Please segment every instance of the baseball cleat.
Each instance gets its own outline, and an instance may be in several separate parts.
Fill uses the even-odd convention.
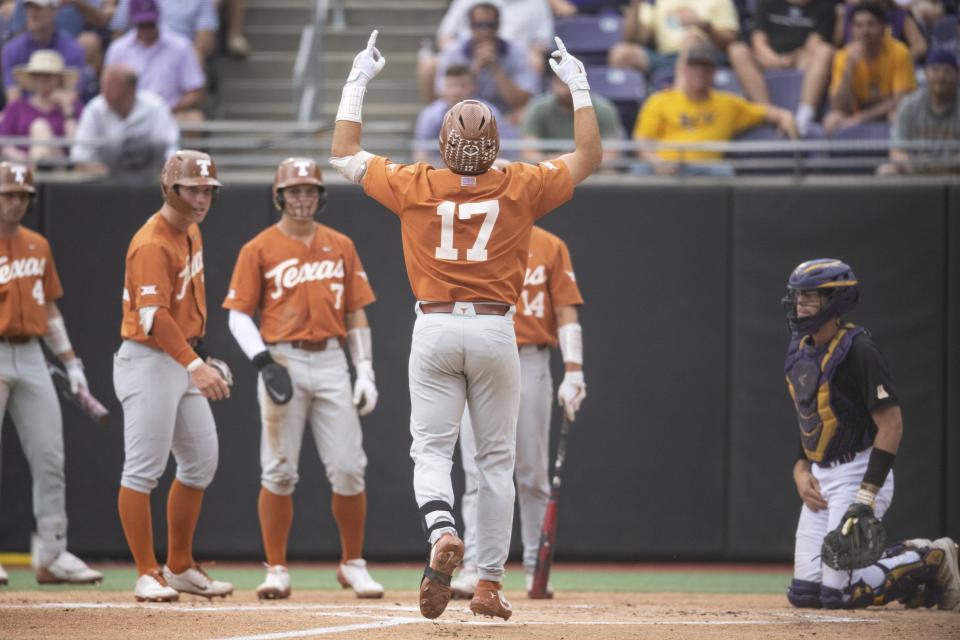
[[[429,563],[425,568],[419,591],[419,604],[422,615],[429,619],[435,619],[443,613],[452,595],[450,583],[452,574],[462,560],[464,549],[464,543],[456,534],[444,533],[431,549]]]
[[[512,615],[512,607],[502,593],[501,583],[484,580],[479,580],[473,597],[470,603],[470,610],[476,615],[482,615],[492,617],[499,617],[507,621]]]
[[[366,561],[362,559],[353,559],[340,564],[336,573],[337,580],[343,588],[352,588],[358,598],[381,598],[384,594],[384,587],[372,578],[366,569]]]
[[[939,608],[945,610],[956,610],[960,604],[960,567],[958,567],[958,545],[951,538],[946,537],[935,540],[930,544],[931,548],[941,549],[944,553],[944,557],[940,565],[936,581],[943,591],[938,603]]]
[[[175,602],[179,600],[179,593],[168,585],[164,578],[157,569],[146,574],[139,576],[136,583],[134,592],[135,598],[138,602]]]
[[[525,589],[528,597],[532,597],[530,594],[533,588],[534,574],[531,570],[530,571],[525,572]],[[552,585],[548,579],[546,590],[546,592],[543,598],[549,599],[553,598],[554,594]]]
[[[268,566],[265,581],[257,587],[256,594],[259,599],[285,599],[289,597],[291,593],[290,580],[289,572],[285,566],[281,565]]]
[[[463,568],[457,577],[451,581],[452,598],[456,599],[471,599],[474,595],[479,577],[478,573],[475,568]]]
[[[99,583],[103,578],[102,573],[87,566],[84,562],[68,551],[62,551],[50,565],[39,567],[36,572],[36,579],[39,584],[90,584]]]
[[[163,576],[169,586],[181,593],[188,593],[210,598],[217,597],[225,597],[232,594],[235,589],[230,582],[212,580],[197,563],[180,574],[175,574],[165,565],[163,569]]]
[[[0,586],[4,586],[8,584],[8,575],[0,564]]]

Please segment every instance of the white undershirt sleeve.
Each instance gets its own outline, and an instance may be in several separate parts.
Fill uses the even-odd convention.
[[[258,329],[251,316],[239,311],[234,310],[230,310],[229,313],[228,325],[231,332],[246,356],[252,360],[257,355],[268,349],[267,348]]]

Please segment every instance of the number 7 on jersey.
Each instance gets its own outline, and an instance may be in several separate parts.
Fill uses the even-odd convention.
[[[437,213],[441,218],[441,232],[440,245],[435,250],[435,258],[443,260],[459,260],[459,252],[454,246],[454,219],[467,220],[476,214],[482,214],[484,219],[476,240],[472,248],[466,251],[466,260],[476,262],[488,260],[488,253],[486,248],[499,214],[499,201],[493,200],[471,203],[457,204],[450,201],[443,201],[437,208]]]

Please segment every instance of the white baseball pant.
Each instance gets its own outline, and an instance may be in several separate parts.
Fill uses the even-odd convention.
[[[550,368],[550,349],[527,345],[519,348],[521,380],[517,433],[515,476],[520,516],[524,569],[531,572],[535,567],[539,547],[540,531],[550,494],[549,463],[549,437],[553,392],[553,384]],[[461,504],[464,533],[465,551],[463,566],[473,568],[476,564],[476,527],[477,467],[474,460],[476,453],[472,424],[469,411],[465,409],[461,425],[460,449],[465,476],[465,488]]]
[[[822,467],[816,464],[812,464],[812,473],[820,484],[821,493],[829,508],[814,512],[803,504],[796,533],[794,578],[822,584],[827,587],[841,590],[860,579],[862,570],[852,572],[852,579],[849,572],[835,570],[821,563],[821,547],[826,534],[838,527],[848,507],[853,503],[867,467],[872,447],[857,454],[850,462],[828,467]],[[894,475],[891,471],[876,498],[874,514],[881,519],[891,503],[894,489]]]
[[[454,495],[451,475],[453,454],[465,405],[474,417],[478,485],[477,494],[477,569],[481,579],[500,582],[509,550],[514,498],[513,478],[515,458],[517,416],[520,392],[520,366],[512,317],[515,311],[512,307],[505,315],[477,315],[471,303],[457,303],[452,313],[423,314],[417,305],[418,316],[414,326],[409,364],[412,445],[410,452],[414,462],[414,489],[431,545],[446,531],[456,532],[452,509]],[[443,502],[447,508],[433,508]]]
[[[345,356],[337,340],[331,338],[325,351],[312,352],[293,347],[288,343],[279,343],[268,348],[274,360],[286,367],[293,383],[294,393],[289,403],[277,406],[269,397],[261,377],[258,383],[258,398],[261,411],[261,484],[276,495],[291,495],[299,479],[298,466],[305,427],[309,421],[319,455],[334,493],[346,496],[357,495],[365,490],[364,477],[367,459],[362,446],[362,430],[356,409],[353,404],[349,372]]]
[[[193,489],[205,489],[212,481],[218,464],[218,442],[215,423],[209,403],[192,383],[186,369],[166,353],[126,339],[114,356],[114,385],[116,394],[123,407],[125,457],[121,481],[121,486],[143,493],[150,493],[165,470],[171,451],[177,463],[176,479]]]
[[[33,339],[23,344],[0,342],[0,419],[5,410],[9,410],[31,473],[33,507],[39,543],[37,559],[40,565],[50,564],[66,547],[67,519],[65,505],[64,449],[60,406],[39,341]]]

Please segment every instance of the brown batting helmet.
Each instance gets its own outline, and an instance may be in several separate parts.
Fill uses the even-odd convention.
[[[24,192],[32,195],[36,193],[33,181],[32,172],[28,165],[4,161],[0,163],[0,193],[9,193]]]
[[[442,158],[450,170],[457,174],[475,175],[484,173],[492,166],[497,157],[500,141],[496,120],[491,109],[483,103],[475,100],[464,100],[451,107],[445,115],[440,132],[439,145]]]
[[[313,160],[308,158],[291,157],[286,159],[279,164],[275,175],[272,192],[274,204],[279,211],[283,212],[286,202],[284,197],[283,190],[289,187],[299,185],[311,185],[319,188],[319,202],[317,210],[321,210],[326,202],[326,190],[323,180],[321,170]],[[310,217],[315,213],[311,211],[306,215],[296,217]]]
[[[217,178],[217,171],[215,163],[209,154],[193,150],[177,150],[166,162],[161,173],[161,188],[165,201],[171,206],[182,213],[189,213],[191,208],[176,191],[175,186],[206,186],[221,187],[222,183]]]

